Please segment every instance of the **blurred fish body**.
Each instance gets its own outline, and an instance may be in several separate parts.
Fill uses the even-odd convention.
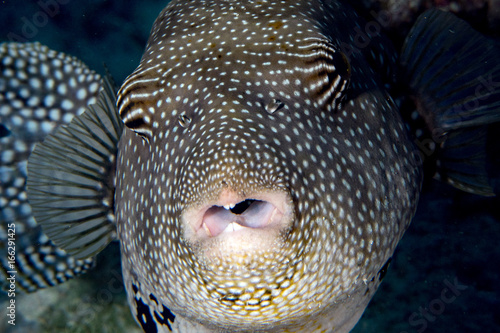
[[[395,248],[415,213],[423,174],[421,157],[388,88],[396,83],[400,68],[428,130],[444,129],[437,152],[440,178],[462,189],[486,195],[492,194],[480,163],[480,126],[499,119],[499,90],[483,90],[475,109],[460,107],[471,100],[478,75],[500,75],[499,62],[484,63],[498,50],[488,46],[485,52],[478,51],[488,40],[450,14],[434,11],[424,13],[407,40],[400,59],[387,39],[374,33],[363,47],[354,47],[358,32],[366,24],[346,3],[335,1],[173,1],[162,11],[155,22],[141,64],[125,81],[116,96],[111,84],[104,82],[98,102],[66,126],[61,126],[36,147],[28,162],[28,196],[36,219],[50,239],[78,260],[91,258],[115,238],[121,241],[123,275],[133,315],[146,332],[347,332],[356,324],[382,279]],[[460,43],[454,32],[459,32],[469,43]],[[468,79],[458,84],[449,78],[458,76]],[[477,62],[472,68],[462,65],[473,59]],[[469,164],[455,163],[457,155]]]
[[[43,140],[57,125],[69,123],[74,116],[82,113],[87,106],[96,102],[101,84],[101,77],[76,58],[52,50],[38,43],[29,44],[3,43],[0,47],[0,241],[0,273],[2,277],[0,285],[4,291],[9,289],[6,278],[16,272],[16,291],[34,291],[40,288],[55,285],[83,272],[92,267],[92,259],[76,260],[55,244],[43,233],[40,226],[36,224],[26,194],[27,160],[35,144]],[[13,242],[14,246],[8,243]]]

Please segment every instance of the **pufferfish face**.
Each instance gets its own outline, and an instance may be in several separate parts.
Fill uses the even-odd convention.
[[[297,327],[305,318],[314,319],[326,313],[361,312],[378,285],[377,274],[389,258],[413,214],[419,174],[408,153],[410,145],[394,105],[383,90],[365,78],[373,73],[360,54],[348,59],[340,50],[338,39],[325,33],[324,27],[335,20],[336,4],[290,5],[294,10],[284,14],[279,6],[250,3],[244,5],[229,1],[222,3],[208,3],[204,8],[178,2],[169,5],[157,19],[140,66],[125,81],[118,95],[117,106],[126,128],[120,140],[117,173],[116,209],[124,266],[133,281],[177,315],[210,327],[263,329],[279,321],[283,327]],[[325,16],[325,24],[313,23],[318,13]],[[338,317],[330,325],[341,325],[348,319]]]

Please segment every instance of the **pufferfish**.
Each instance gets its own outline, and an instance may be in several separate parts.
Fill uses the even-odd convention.
[[[2,43],[0,47],[0,267],[0,288],[8,292],[11,288],[8,279],[12,273],[16,275],[15,291],[36,291],[37,289],[55,285],[84,272],[93,266],[93,259],[77,260],[53,243],[35,222],[26,194],[27,160],[36,143],[42,140],[58,125],[69,123],[75,115],[83,113],[88,105],[96,103],[102,81],[101,76],[90,69],[78,59],[50,49],[38,43],[23,44],[13,43]]]
[[[78,260],[91,258],[115,238],[120,241],[124,281],[132,313],[145,332],[348,332],[357,322],[378,287],[397,244],[415,213],[423,175],[422,155],[404,121],[392,89],[396,84],[408,86],[418,112],[408,116],[427,124],[440,178],[464,190],[492,196],[481,162],[482,126],[500,119],[498,89],[479,86],[480,78],[496,79],[500,73],[496,46],[453,15],[435,10],[424,13],[408,36],[399,59],[390,42],[377,31],[365,30],[368,25],[346,3],[338,1],[173,1],[162,11],[155,23],[139,67],[127,78],[116,95],[110,83],[105,80],[98,101],[68,125],[60,127],[35,148],[28,161],[28,197],[35,218],[52,241]]]

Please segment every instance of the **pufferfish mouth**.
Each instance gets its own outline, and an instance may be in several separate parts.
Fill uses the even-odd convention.
[[[252,243],[256,241],[262,245],[268,241],[272,242],[279,232],[290,226],[292,219],[292,203],[289,195],[283,192],[265,191],[251,194],[247,196],[238,195],[234,190],[224,189],[214,199],[188,208],[183,212],[181,217],[187,240],[193,242],[215,239],[222,241],[232,249],[250,249],[258,245]]]
[[[208,236],[213,237],[220,235],[218,234],[235,232],[247,228],[265,228],[269,226],[274,226],[280,222],[283,217],[283,212],[270,202],[261,200],[251,199],[247,199],[235,204],[229,204],[222,206],[213,205],[206,210],[203,216],[201,226],[206,232]]]

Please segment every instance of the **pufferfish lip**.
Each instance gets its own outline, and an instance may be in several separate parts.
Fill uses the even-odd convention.
[[[218,194],[216,199],[190,207],[183,212],[181,216],[186,238],[190,241],[201,241],[211,239],[222,239],[237,243],[245,238],[245,243],[252,238],[256,239],[264,235],[271,236],[291,225],[293,206],[288,194],[277,191],[265,191],[254,193],[244,197],[229,189],[225,189]]]
[[[205,230],[208,236],[213,237],[218,236],[219,234],[235,232],[249,228],[265,228],[269,226],[273,226],[281,221],[283,217],[283,212],[278,209],[273,203],[266,201],[251,199],[247,199],[238,203],[232,203],[221,206],[214,205],[208,208],[203,215],[201,227]]]

